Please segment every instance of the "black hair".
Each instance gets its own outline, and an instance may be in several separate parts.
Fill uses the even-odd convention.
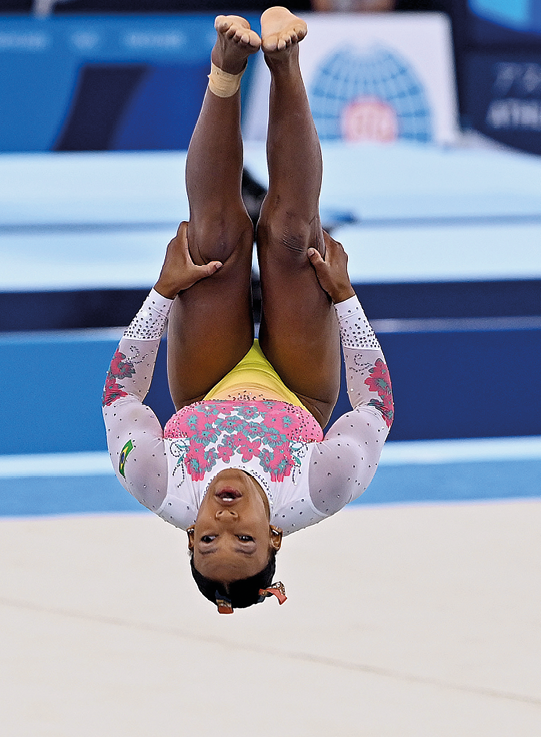
[[[216,604],[216,592],[230,600],[233,608],[245,608],[264,600],[258,591],[270,586],[274,577],[276,566],[276,549],[272,548],[268,564],[258,573],[253,576],[230,583],[226,588],[223,583],[208,578],[202,575],[195,567],[192,554],[190,558],[190,564],[193,577],[200,591],[210,601]]]

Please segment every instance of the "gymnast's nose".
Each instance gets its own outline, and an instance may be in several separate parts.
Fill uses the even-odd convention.
[[[238,520],[238,514],[235,510],[229,509],[222,509],[217,511],[215,516],[217,520],[226,523],[234,522]]]

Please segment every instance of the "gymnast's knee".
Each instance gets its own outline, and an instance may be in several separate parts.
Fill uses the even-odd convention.
[[[280,258],[286,258],[306,260],[306,253],[309,248],[314,247],[320,249],[323,245],[323,237],[319,218],[315,218],[311,221],[287,212],[271,215],[263,210],[257,228],[257,240],[258,246],[280,252]]]
[[[240,211],[236,213],[224,213],[218,212],[210,216],[190,221],[188,229],[188,242],[192,258],[195,263],[207,263],[213,260],[218,260],[224,263],[233,257],[241,256],[252,250],[254,239],[254,231],[252,221],[246,212]]]

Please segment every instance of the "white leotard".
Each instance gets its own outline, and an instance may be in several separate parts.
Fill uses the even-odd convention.
[[[153,411],[142,403],[150,386],[158,349],[172,302],[152,290],[121,340],[111,364],[105,385],[103,411],[111,460],[119,481],[140,502],[168,522],[183,529],[194,523],[204,494],[215,475],[227,467],[239,468],[254,476],[267,494],[271,511],[271,522],[288,534],[314,524],[335,513],[364,492],[373,477],[393,416],[391,386],[383,353],[356,296],[335,305],[345,360],[348,393],[353,409],[338,419],[324,436],[308,411],[280,402],[204,401],[183,409],[167,425],[165,434]]]

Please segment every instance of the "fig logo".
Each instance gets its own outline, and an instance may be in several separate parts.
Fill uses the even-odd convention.
[[[365,51],[356,47],[334,50],[320,62],[310,85],[309,96],[313,117],[321,140],[341,139],[353,142],[391,142],[397,139],[427,142],[432,140],[432,115],[423,85],[409,62],[394,51],[382,46],[376,46]]]
[[[341,123],[342,137],[349,142],[391,142],[396,140],[398,136],[398,120],[396,110],[389,104],[376,97],[364,97],[355,100],[344,106],[342,113]]]

